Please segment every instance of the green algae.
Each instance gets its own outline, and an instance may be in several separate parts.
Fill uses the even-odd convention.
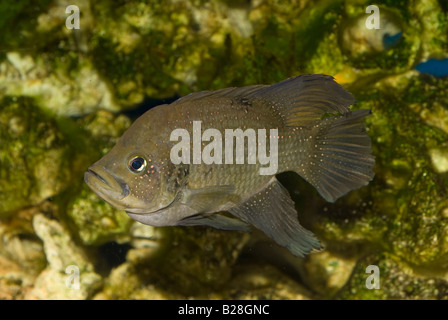
[[[367,16],[365,9],[369,1],[294,1],[290,3],[266,0],[241,3],[234,1],[150,1],[85,1],[81,7],[83,23],[80,32],[68,32],[63,25],[64,20],[48,8],[50,1],[39,2],[37,16],[32,13],[29,0],[0,5],[1,26],[14,25],[0,42],[7,52],[0,52],[0,217],[5,224],[28,207],[35,209],[50,200],[55,206],[45,212],[66,227],[72,239],[92,256],[99,255],[99,246],[110,241],[133,244],[124,263],[105,270],[103,288],[95,288],[96,298],[180,298],[191,297],[214,298],[301,298],[293,293],[302,291],[305,298],[369,299],[446,299],[448,256],[448,229],[447,172],[443,170],[448,148],[448,80],[419,74],[411,68],[429,57],[447,57],[447,8],[443,1],[383,1],[380,7],[385,22],[393,23],[403,31],[402,41],[390,48],[367,47],[363,54],[341,40],[350,28],[365,36],[368,31],[359,27]],[[194,91],[274,82],[303,73],[324,73],[334,75],[348,70],[351,75],[344,85],[359,100],[353,109],[370,108],[373,114],[365,121],[376,158],[375,179],[368,185],[331,204],[325,203],[313,189],[293,175],[282,177],[296,202],[301,223],[317,234],[325,246],[324,253],[312,255],[305,260],[305,267],[298,267],[299,280],[290,286],[291,278],[275,268],[265,259],[253,259],[243,255],[249,235],[203,228],[161,228],[153,249],[137,243],[127,214],[113,209],[83,186],[82,176],[87,167],[107,152],[131,123],[128,117],[102,110],[126,110],[148,98],[155,99],[184,95]],[[380,271],[381,289],[366,289],[367,265],[377,265]],[[303,282],[314,294],[301,289]],[[94,257],[91,262],[98,265],[100,258]],[[94,293],[90,292],[81,298],[91,298]],[[44,218],[42,224],[53,225]]]
[[[51,0],[45,0],[37,2],[34,2],[30,0],[20,0],[15,2],[3,1],[0,5],[0,15],[2,18],[0,22],[0,30],[9,30],[6,32],[2,32],[3,35],[0,41],[0,46],[3,50],[5,48],[12,51],[16,49],[27,50],[31,50],[40,45],[39,41],[43,35],[30,32],[35,29],[38,22],[36,13],[43,12],[48,9],[48,6],[51,2]],[[0,58],[4,53],[5,52],[0,52]]]
[[[338,299],[358,299],[362,300],[391,299],[448,299],[447,292],[448,286],[447,282],[439,278],[429,275],[424,275],[402,264],[398,258],[388,254],[377,254],[379,253],[366,256],[359,260],[357,267],[354,270],[351,278],[343,289],[339,293],[336,297]],[[379,289],[368,289],[366,286],[367,277],[372,273],[366,273],[366,268],[370,265],[378,266],[379,270]]]
[[[120,211],[112,208],[95,195],[91,193],[87,187],[83,187],[82,191],[73,201],[67,209],[67,213],[69,220],[73,226],[83,244],[88,245],[97,245],[102,244],[108,241],[119,241],[120,237],[128,234],[131,223],[130,218],[126,215],[124,211]]]
[[[60,132],[56,121],[35,106],[32,100],[27,98],[5,97],[1,102],[2,110],[0,120],[0,138],[2,142],[0,146],[0,217],[6,217],[18,209],[37,204],[47,198],[64,191],[68,186],[72,178],[69,159],[71,152],[65,136]]]
[[[444,90],[437,90],[437,87],[444,87],[446,80],[442,79],[438,80],[424,76],[412,78],[400,95],[392,94],[387,86],[378,85],[360,92],[354,92],[359,102],[360,108],[372,108],[372,115],[366,122],[373,140],[373,149],[376,157],[375,178],[367,190],[356,191],[339,201],[334,205],[323,204],[325,215],[316,226],[331,249],[354,257],[380,251],[392,256],[407,268],[417,269],[421,274],[433,275],[446,272],[448,264],[446,209],[448,203],[446,199],[447,191],[446,175],[438,173],[430,161],[430,150],[438,146],[446,145],[448,134],[442,130],[425,122],[420,116],[421,110],[417,112],[410,106],[414,103],[424,103],[424,108],[432,109],[432,106],[441,103],[446,104],[446,94]],[[368,299],[399,298],[387,288],[372,292],[359,283],[351,285],[351,291],[344,291],[345,298],[352,293],[359,298]],[[411,290],[408,295],[401,295],[400,298],[421,297]],[[366,266],[364,262],[358,261],[357,273]],[[357,296],[362,288],[366,295]],[[419,281],[419,285],[423,291],[424,281]],[[359,276],[358,281],[365,280],[365,275]],[[388,273],[387,277],[396,277]]]

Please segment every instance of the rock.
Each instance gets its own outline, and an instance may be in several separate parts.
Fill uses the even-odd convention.
[[[129,128],[132,122],[126,115],[117,115],[104,110],[99,110],[76,120],[77,127],[81,128],[87,132],[87,136],[91,143],[84,143],[93,149],[90,161],[95,161],[108,152],[115,144],[127,128]],[[79,139],[79,132],[73,132],[74,137]],[[92,163],[85,163],[88,166]]]
[[[385,45],[384,38],[388,36],[393,36],[402,32],[402,23],[401,18],[385,8],[378,8],[379,14],[378,22],[379,24],[379,29],[366,27],[367,19],[369,15],[361,11],[366,8],[358,5],[352,5],[346,10],[352,18],[347,21],[341,35],[342,47],[346,53],[356,59],[362,55],[366,55],[372,57],[373,54],[377,54],[388,49]]]
[[[324,251],[312,254],[305,260],[304,271],[301,273],[305,283],[311,288],[326,298],[330,298],[346,284],[356,264],[356,259],[336,255],[331,251]]]
[[[76,5],[80,8],[82,19],[82,28],[78,30],[68,30],[65,25],[65,19],[69,16],[65,12],[67,3],[63,1],[52,1],[52,6],[37,16],[39,5],[35,7],[36,11],[29,12],[26,7],[18,9],[23,11],[15,22],[15,28],[30,27],[28,19],[37,24],[29,30],[17,30],[15,34],[23,35],[9,42],[6,47],[10,48],[6,54],[6,59],[0,62],[0,92],[7,95],[32,97],[40,108],[45,109],[57,115],[73,116],[86,114],[94,111],[98,108],[114,111],[122,109],[117,103],[107,83],[93,66],[88,51],[89,35],[93,26],[89,0],[80,0]],[[36,40],[35,46],[41,48],[40,54],[36,55],[31,50]],[[16,44],[16,51],[13,44],[23,39],[28,37],[28,42]],[[24,19],[23,23],[17,23],[19,19]],[[47,51],[46,47],[51,48]]]
[[[101,285],[101,277],[95,272],[91,263],[81,248],[76,245],[71,238],[70,234],[55,220],[51,220],[47,218],[42,214],[34,215],[33,224],[36,234],[43,240],[45,254],[48,264],[44,271],[38,276],[35,282],[34,287],[25,297],[27,299],[86,299],[90,297],[98,290]]]
[[[152,257],[154,252],[150,249],[141,248],[132,250],[128,252],[127,262],[113,269],[105,282],[103,290],[94,296],[93,299],[98,300],[125,299],[153,300],[174,299],[182,299],[181,295],[166,290],[158,285],[157,276],[157,272],[153,270],[148,262],[148,257]]]
[[[207,228],[182,228],[178,227],[164,228],[155,228],[149,227],[152,244],[157,237],[157,245],[143,244],[141,240],[136,244],[141,244],[140,248],[131,250],[127,253],[126,262],[114,269],[105,281],[104,289],[94,299],[158,299],[203,298],[213,294],[228,282],[232,276],[232,271],[241,250],[248,239],[248,235],[238,232],[230,232],[233,236],[229,238],[229,232],[214,230]],[[133,233],[135,237],[140,234],[139,227],[133,227]],[[123,285],[123,279],[127,279],[125,287]]]
[[[8,300],[23,299],[25,294],[30,288],[34,284],[35,278],[31,275],[18,264],[0,255],[0,300]]]
[[[129,228],[131,224],[131,220],[124,211],[116,210],[106,203],[90,190],[87,186],[83,186],[81,192],[67,208],[67,214],[73,228],[84,245],[99,245],[111,240],[119,242],[129,241]]]
[[[25,98],[19,98],[7,97],[1,101],[0,120],[0,138],[2,142],[0,146],[0,217],[4,217],[23,207],[38,204],[44,200],[61,192],[70,184],[72,176],[69,159],[71,150],[66,136],[61,132],[56,121],[35,106],[32,100]]]
[[[0,26],[9,26],[1,37],[0,75],[0,296],[9,299],[37,298],[120,299],[136,298],[323,299],[381,299],[446,298],[448,191],[446,161],[448,146],[448,80],[418,73],[413,67],[428,58],[446,58],[447,38],[447,6],[441,1],[434,0],[408,3],[387,1],[380,6],[382,29],[375,33],[365,27],[367,5],[348,1],[323,1],[313,5],[307,0],[284,2],[270,0],[189,2],[173,0],[145,3],[132,0],[117,2],[80,0],[81,30],[70,30],[65,27],[65,1],[53,0],[29,5],[22,1],[0,6]],[[305,182],[293,174],[283,179],[296,204],[300,222],[323,242],[324,249],[303,259],[288,258],[269,242],[269,251],[253,244],[256,236],[204,228],[156,228],[130,223],[126,215],[109,207],[83,185],[83,171],[112,147],[131,121],[122,111],[139,104],[181,96],[196,91],[275,82],[304,73],[323,73],[332,75],[357,98],[353,109],[370,108],[373,114],[366,119],[366,129],[372,140],[373,153],[376,157],[375,178],[369,185],[354,191],[333,203],[327,203]],[[366,289],[367,265],[378,265],[382,289]],[[102,249],[113,250],[115,242],[118,258],[112,265],[104,261]],[[402,37],[391,46],[385,44],[383,35],[402,31]],[[78,268],[80,277],[80,289],[67,289],[74,286]],[[44,209],[47,202],[56,208]]]
[[[437,173],[443,173],[448,172],[448,149],[434,148],[436,149],[433,149],[429,150],[429,156],[430,154],[432,164]]]
[[[45,267],[46,263],[45,256],[42,249],[42,244],[33,232],[29,219],[30,210],[26,210],[26,212],[22,212],[8,222],[0,220],[0,234],[2,235],[0,239],[0,299],[5,299],[9,300],[22,299],[33,286],[36,278]]]
[[[134,222],[131,227],[130,231],[131,241],[131,245],[135,248],[139,249],[140,248],[151,248],[154,250],[158,250],[162,244],[164,236],[164,228],[160,228],[154,227],[147,225],[142,224],[138,222]]]
[[[185,296],[189,296],[206,295],[219,288],[229,281],[232,275],[232,269],[236,262],[245,244],[249,240],[249,235],[245,233],[234,231],[222,231],[204,227],[176,228],[166,228],[157,262],[157,276],[164,280],[160,280],[164,285],[178,294]]]
[[[43,251],[42,243],[33,231],[31,223],[32,216],[38,211],[33,208],[19,212],[7,222],[0,220],[0,233],[2,236],[0,239],[0,256],[2,256],[6,259],[18,264],[23,270],[31,276],[36,276],[42,271],[46,264],[46,260]]]
[[[245,264],[239,265],[235,268],[235,275],[225,287],[225,289],[215,296],[209,298],[225,299],[248,300],[308,300],[313,298],[313,294],[302,285],[290,278],[273,266],[266,264]]]
[[[63,57],[54,56],[51,52],[37,57],[17,52],[7,52],[7,59],[0,66],[0,90],[9,95],[34,97],[40,106],[58,115],[82,115],[93,111],[99,107],[113,111],[120,110],[107,86],[87,58],[79,55],[67,55]],[[77,66],[69,71],[59,67],[55,73],[54,69],[60,64]]]
[[[448,283],[445,272],[444,278],[435,276],[422,274],[398,258],[388,254],[372,254],[358,261],[356,266],[347,284],[336,297],[339,299],[407,299],[417,300],[438,299],[447,299],[448,295]],[[378,289],[373,288],[369,289],[365,283],[372,283],[373,279],[368,279],[369,276],[373,275],[372,271],[366,273],[367,266],[374,266],[378,267],[379,277]]]
[[[216,287],[216,279],[212,282],[208,278],[205,282],[202,274],[183,274],[171,265],[166,263],[162,265],[157,264],[158,255],[152,247],[129,250],[125,263],[114,269],[105,281],[105,285],[102,291],[93,297],[96,299],[143,299],[147,300],[160,299],[252,299],[287,299],[300,300],[309,299],[314,295],[305,288],[274,267],[267,264],[241,264],[233,268],[234,276],[225,276],[224,281],[219,283]],[[166,269],[161,278],[160,268]]]

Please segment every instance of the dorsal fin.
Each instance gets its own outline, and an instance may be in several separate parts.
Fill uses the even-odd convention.
[[[325,113],[336,113],[345,114],[350,112],[349,107],[356,101],[352,94],[345,90],[339,84],[335,82],[333,77],[326,75],[317,74],[313,75],[303,75],[285,80],[267,87],[261,88],[255,93],[251,93],[247,98],[251,98],[256,94],[256,98],[271,102],[277,106],[285,108],[286,118],[285,126],[308,126],[314,124],[316,120],[320,120]]]
[[[192,93],[180,98],[172,103],[172,105],[181,103],[192,102],[204,99],[211,98],[215,99],[216,98],[227,98],[231,99],[244,98],[251,94],[258,92],[259,90],[269,86],[263,85],[252,85],[254,86],[238,87],[231,87],[217,90],[213,91],[203,91]]]
[[[286,115],[285,126],[309,126],[315,123],[316,120],[320,120],[325,113],[335,113],[346,114],[350,112],[349,106],[356,102],[354,97],[340,85],[334,81],[333,77],[326,75],[316,74],[314,75],[303,75],[285,80],[272,85],[257,85],[238,88],[229,88],[213,91],[204,91],[190,94],[177,100],[173,104],[197,101],[203,99],[228,98],[234,100],[260,101],[274,106],[279,109],[279,112]]]

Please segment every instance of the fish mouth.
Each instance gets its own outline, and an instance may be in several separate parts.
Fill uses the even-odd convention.
[[[117,177],[111,172],[104,167],[89,167],[84,175],[84,179],[86,183],[95,193],[106,201],[110,202],[114,202],[123,199],[130,194],[129,186],[124,181]]]

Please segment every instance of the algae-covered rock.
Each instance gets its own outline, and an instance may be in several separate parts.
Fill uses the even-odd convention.
[[[18,1],[13,4],[0,4],[0,12],[7,11],[6,22],[10,17],[11,21],[8,25],[14,26],[7,32],[3,32],[2,40],[10,39],[0,47],[7,48],[0,57],[0,93],[9,95],[34,97],[36,105],[58,115],[80,115],[92,112],[99,108],[114,111],[120,110],[108,85],[93,66],[87,43],[89,41],[92,24],[89,1],[85,0],[77,1],[77,5],[82,13],[83,28],[78,30],[66,28],[65,20],[69,16],[65,12],[68,3],[61,1],[54,1],[44,0],[32,5],[25,1]],[[34,54],[35,50],[39,50],[39,54]]]
[[[194,1],[169,1],[161,3],[153,1],[147,3],[135,2],[116,3],[104,1],[93,3],[92,10],[98,22],[93,34],[93,59],[95,66],[113,87],[121,104],[128,105],[141,101],[145,95],[150,97],[159,98],[182,95],[199,90],[209,90],[232,86],[275,82],[292,75],[291,70],[298,72],[310,72],[309,59],[322,53],[318,48],[322,39],[331,33],[331,28],[342,19],[343,8],[342,1],[322,2],[314,8],[305,10],[306,1],[283,2],[269,1],[240,2],[236,1],[211,1],[206,3]],[[332,64],[341,62],[341,58]],[[321,70],[328,73],[333,70]],[[332,52],[327,48],[325,53]],[[336,39],[334,33],[331,38]]]
[[[294,280],[274,266],[267,264],[247,264],[242,266],[236,266],[235,273],[236,274],[224,289],[218,296],[212,298],[247,300],[308,300],[313,298],[314,294],[303,285]]]
[[[406,260],[415,263],[435,264],[444,267],[445,253],[445,235],[447,228],[442,212],[447,205],[445,195],[447,184],[443,174],[430,162],[432,150],[445,147],[448,140],[447,133],[421,119],[420,112],[413,109],[414,100],[413,93],[418,83],[418,100],[426,94],[432,97],[424,100],[424,109],[429,110],[440,104],[447,105],[446,94],[441,88],[446,87],[446,80],[414,77],[399,97],[393,96],[388,87],[381,87],[381,82],[377,85],[381,89],[366,89],[363,93],[359,92],[357,96],[362,106],[372,108],[373,114],[368,121],[373,141],[373,146],[376,157],[376,176],[371,188],[371,196],[352,208],[355,212],[350,226],[339,225],[344,231],[335,236],[340,239],[347,237],[369,239],[388,248],[395,244],[400,254],[406,254]],[[357,236],[347,232],[347,228],[356,230]]]
[[[146,96],[160,98],[186,94],[201,86],[213,87],[213,81],[219,65],[231,58],[237,61],[240,56],[247,53],[242,47],[234,48],[231,42],[239,44],[243,42],[250,46],[251,25],[247,20],[248,4],[234,8],[219,1],[213,1],[206,4],[193,1],[171,1],[155,2],[124,2],[118,3],[105,1],[92,3],[92,10],[97,20],[97,25],[94,31],[92,52],[95,66],[110,83],[120,103],[124,105],[140,102]],[[228,82],[224,77],[217,80]]]
[[[311,288],[325,298],[330,298],[342,288],[346,284],[350,277],[356,264],[356,258],[347,258],[343,256],[334,254],[334,252],[327,250],[310,255],[308,259],[306,259],[303,270],[304,282]]]
[[[358,99],[361,108],[372,108],[372,116],[367,119],[369,133],[373,138],[373,148],[376,159],[375,178],[368,189],[364,188],[354,192],[331,205],[322,202],[319,212],[319,223],[314,224],[327,245],[327,249],[352,260],[357,260],[369,253],[381,251],[399,263],[401,268],[418,270],[421,276],[445,273],[448,267],[448,253],[446,211],[448,204],[446,194],[448,185],[445,172],[441,169],[444,159],[433,150],[443,150],[446,146],[448,139],[447,133],[434,123],[426,121],[422,114],[431,113],[442,105],[446,109],[448,105],[445,91],[447,80],[415,75],[397,88],[402,91],[398,96],[391,92],[390,84],[394,82],[389,79],[377,82],[376,87],[353,90]],[[429,296],[430,292],[412,295],[414,291],[404,292],[399,282],[394,282],[395,287],[359,296],[363,298],[436,298],[440,295]],[[367,267],[363,261],[359,260],[355,269],[354,274]],[[351,282],[351,290],[358,292],[363,289],[358,282]],[[379,255],[377,260],[381,273],[387,264],[380,259],[385,255]],[[445,278],[435,276],[434,281],[442,286],[447,284]],[[344,291],[343,297],[347,298],[352,291]],[[386,272],[382,279],[391,276]],[[365,279],[364,273],[358,280]],[[414,272],[407,276],[412,279]]]
[[[7,97],[1,100],[0,120],[0,217],[5,217],[15,210],[28,206],[35,205],[47,198],[62,192],[70,183],[72,178],[71,165],[69,160],[71,152],[67,139],[60,130],[56,121],[37,107],[32,100],[25,98]]]
[[[395,73],[402,72],[408,70],[414,62],[421,45],[421,41],[417,35],[418,30],[416,27],[418,21],[410,20],[410,12],[414,9],[406,6],[394,4],[387,7],[383,6],[377,7],[375,11],[378,15],[375,16],[372,10],[369,14],[366,14],[366,8],[372,3],[365,1],[363,7],[357,3],[348,3],[345,12],[345,18],[340,26],[338,38],[339,44],[342,52],[348,59],[344,62],[354,67],[363,70],[362,74]],[[367,28],[368,21],[370,14],[374,15],[372,19],[377,23],[379,28],[371,27]]]
[[[214,299],[446,299],[448,260],[448,175],[448,79],[419,74],[413,67],[430,58],[446,58],[448,50],[447,6],[441,1],[382,1],[378,6],[381,26],[379,30],[366,28],[368,1],[285,1],[263,0],[239,1],[97,1],[81,0],[76,3],[80,10],[80,30],[66,28],[66,2],[57,0],[32,2],[25,0],[0,3],[1,28],[0,79],[0,298],[155,299],[205,298]],[[132,121],[121,112],[139,104],[141,112],[148,101],[180,96],[196,91],[257,84],[269,84],[304,73],[328,73],[355,95],[358,102],[352,109],[369,108],[373,114],[366,119],[366,130],[371,137],[376,163],[374,180],[367,186],[354,191],[332,204],[325,202],[314,189],[295,175],[281,176],[296,203],[301,223],[316,234],[325,248],[302,259],[297,259],[273,246],[265,237],[260,239],[269,246],[254,245],[258,236],[201,227],[177,227],[155,228],[131,222],[124,212],[113,209],[83,185],[83,172],[110,149]],[[370,289],[366,287],[368,265],[379,267],[380,289]],[[71,264],[80,270],[80,290],[68,289],[66,280],[75,273],[65,272]],[[111,263],[104,255],[104,247],[120,258]]]
[[[112,270],[101,293],[97,295],[94,299],[156,299],[205,298],[209,297],[230,280],[233,267],[241,251],[248,236],[237,232],[232,232],[230,239],[225,232],[215,232],[206,229],[192,230],[188,228],[172,228],[159,228],[156,238],[152,237],[152,241],[156,240],[158,245],[141,246],[128,252],[125,263]],[[127,279],[124,286],[123,279]],[[133,236],[138,235],[134,231]],[[151,229],[152,227],[144,226]]]
[[[195,238],[209,243],[208,247],[204,245],[207,252],[200,252],[204,247],[193,250],[192,245],[197,246],[186,232],[181,232],[182,238],[164,231],[166,239],[160,239],[165,247],[156,249],[148,247],[130,250],[127,255],[126,262],[114,269],[109,276],[102,291],[95,295],[93,299],[240,299],[289,299],[302,300],[312,298],[312,293],[276,268],[270,265],[246,264],[239,265],[235,263],[235,259],[246,241],[240,241],[238,245],[232,248],[242,237],[235,236],[234,242],[221,248],[216,246],[218,236],[206,231],[203,235],[194,232]],[[185,250],[183,246],[190,246],[189,250]],[[231,276],[231,272],[235,272],[235,276]],[[249,237],[243,235],[244,240]],[[172,242],[174,235],[176,242]],[[176,233],[182,230],[178,229]]]
[[[240,232],[228,232],[199,227],[195,228],[172,228],[157,228],[157,235],[151,239],[157,241],[157,245],[141,246],[128,252],[126,262],[112,271],[100,296],[104,298],[121,299],[144,298],[145,291],[149,298],[154,298],[152,291],[157,292],[156,296],[167,298],[187,298],[191,297],[204,298],[214,294],[232,278],[232,270],[249,236]],[[123,287],[121,279],[128,276],[131,280]],[[134,229],[133,236],[138,236]],[[153,227],[143,226],[147,228]]]
[[[77,126],[86,131],[92,147],[96,153],[96,154],[91,157],[97,156],[98,158],[108,152],[115,144],[123,133],[131,124],[131,120],[125,115],[119,115],[103,110],[98,110],[98,111],[90,114],[77,120]]]
[[[158,274],[164,278],[170,286],[177,284],[178,292],[186,295],[191,294],[200,294],[204,295],[212,293],[212,290],[220,287],[230,280],[232,275],[232,269],[249,237],[248,234],[236,231],[228,232],[203,227],[195,228],[169,228],[167,231],[166,245],[164,254],[159,258],[160,267]]]
[[[412,268],[402,262],[402,260],[389,254],[373,254],[361,259],[360,259],[345,287],[339,293],[335,298],[342,299],[442,299],[446,300],[448,297],[448,282],[442,277],[422,273],[417,269]],[[374,271],[371,271],[368,266],[378,266],[378,278],[373,280]]]
[[[67,209],[67,214],[72,224],[74,224],[78,234],[83,244],[88,245],[96,245],[104,243],[108,241],[118,241],[129,240],[129,228],[131,224],[131,220],[124,211],[117,210],[113,208],[93,193],[85,186],[83,186],[81,193],[76,197]]]
[[[7,59],[0,64],[0,91],[4,92],[9,95],[33,97],[39,106],[58,115],[81,115],[94,111],[97,107],[113,111],[120,110],[114,100],[108,87],[93,67],[91,62],[88,58],[75,54],[70,54],[59,56],[52,52],[35,57],[29,54],[18,52],[8,52],[6,56]]]
[[[122,299],[141,299],[153,300],[176,299],[180,299],[183,297],[173,292],[167,292],[158,286],[157,284],[155,272],[150,270],[149,265],[147,270],[142,270],[137,266],[139,257],[133,259],[128,257],[131,252],[128,255],[127,261],[116,268],[112,270],[104,285],[103,290],[95,295],[92,299],[99,300]],[[153,278],[153,283],[144,280],[149,274],[151,274]],[[140,255],[146,256],[146,250],[136,249]]]

